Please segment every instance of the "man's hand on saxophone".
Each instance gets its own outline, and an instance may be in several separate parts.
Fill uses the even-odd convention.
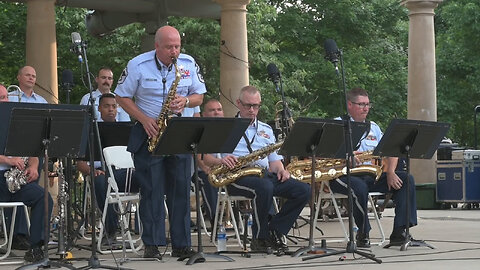
[[[139,120],[143,126],[143,127],[149,138],[153,138],[156,137],[159,131],[159,128],[155,119],[145,116],[143,119]]]
[[[25,170],[25,174],[27,178],[27,182],[29,183],[38,179],[39,175],[38,171],[39,159],[36,157],[31,157],[28,159],[28,163],[27,166]]]
[[[10,166],[18,168],[18,169],[23,171],[25,168],[24,162],[22,158],[18,157],[11,157],[9,158],[5,158],[5,163]]]
[[[221,164],[226,165],[228,168],[233,169],[238,161],[237,157],[233,155],[227,155],[221,159]]]

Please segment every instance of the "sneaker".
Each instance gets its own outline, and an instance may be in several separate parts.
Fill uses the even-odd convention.
[[[15,250],[29,250],[30,248],[30,244],[26,235],[17,234],[13,236],[13,239],[11,248]]]
[[[367,233],[357,232],[356,239],[357,243],[357,247],[364,248],[370,248],[371,246],[369,238],[369,234]]]
[[[186,247],[182,248],[172,248],[172,251],[171,256],[173,257],[177,257],[188,258],[195,254],[196,254],[196,252],[193,248],[189,247]]]
[[[266,252],[264,253],[271,254],[272,252],[272,248],[270,245],[270,241],[269,241],[265,239],[259,239],[255,238],[257,239],[252,239],[250,246],[251,251],[262,252]]]
[[[159,260],[162,260],[162,257],[159,251],[157,246],[152,246],[146,245],[145,248],[143,258],[155,258]]]
[[[24,256],[24,260],[27,262],[29,262],[33,263],[38,262],[44,259],[44,254],[43,249],[39,246],[37,246],[27,251]]]

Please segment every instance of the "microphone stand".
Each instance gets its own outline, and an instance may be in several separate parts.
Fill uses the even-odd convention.
[[[348,105],[346,85],[345,78],[345,72],[343,64],[343,54],[340,48],[337,52],[340,60],[340,64],[342,72],[342,80],[344,96],[346,114],[342,117],[344,126],[345,137],[346,155],[346,163],[348,198],[348,202],[349,240],[345,250],[340,250],[325,254],[316,255],[308,257],[302,258],[303,261],[318,258],[346,253],[358,254],[364,257],[374,261],[380,264],[383,261],[375,257],[375,255],[370,253],[358,250],[356,244],[354,240],[353,225],[354,222],[353,217],[353,199],[351,187],[351,179],[350,168],[351,166],[350,161],[353,165],[354,158],[352,142],[352,134],[350,116],[348,113]],[[339,72],[336,67],[336,73],[339,77]]]
[[[282,102],[281,129],[281,133],[284,137],[284,139],[289,132],[288,127],[288,119],[292,117],[291,113],[286,102],[285,95],[283,88],[282,79],[280,75],[279,76],[279,85],[275,80],[274,82],[276,89],[276,91],[281,93]]]
[[[87,56],[86,47],[86,42],[81,43],[83,57],[85,64],[89,90],[90,92],[89,103],[90,107],[89,114],[90,121],[89,138],[89,144],[90,180],[91,211],[90,213],[91,217],[92,235],[91,256],[88,261],[88,265],[78,269],[94,269],[98,268],[109,269],[118,269],[131,270],[128,268],[124,268],[105,265],[101,265],[96,253],[97,249],[97,242],[95,229],[96,211],[95,180],[95,170],[94,161],[95,149],[95,137],[98,142],[99,153],[103,171],[105,171],[105,166],[99,132],[95,109],[95,100],[93,97],[93,90]]]

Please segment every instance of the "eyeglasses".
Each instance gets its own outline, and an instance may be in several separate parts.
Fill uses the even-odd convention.
[[[351,101],[351,103],[358,105],[361,109],[365,109],[363,108],[367,107],[371,109],[373,107],[373,103],[359,103]]]
[[[254,110],[258,110],[261,106],[261,104],[251,104],[245,103],[240,100],[240,102],[244,108],[248,110],[248,109],[253,108]]]

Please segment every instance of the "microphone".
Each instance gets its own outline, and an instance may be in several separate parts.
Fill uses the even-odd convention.
[[[335,41],[332,39],[327,39],[326,41],[325,39],[324,45],[325,51],[326,53],[324,58],[329,61],[333,63],[335,67],[335,69],[338,73],[338,65],[337,67],[338,59],[338,55],[340,52]]]
[[[277,92],[281,92],[279,90],[278,84],[281,76],[280,73],[280,72],[277,67],[274,63],[271,63],[267,65],[267,72],[270,80],[275,84],[276,90]]]
[[[71,34],[72,42],[72,46],[71,48],[72,52],[73,52],[78,55],[78,59],[81,64],[83,62],[82,53],[82,42],[80,34],[77,32],[72,32]]]
[[[67,69],[68,70],[63,70],[62,75],[62,85],[65,91],[70,91],[74,85],[73,78],[73,73],[72,71]]]

